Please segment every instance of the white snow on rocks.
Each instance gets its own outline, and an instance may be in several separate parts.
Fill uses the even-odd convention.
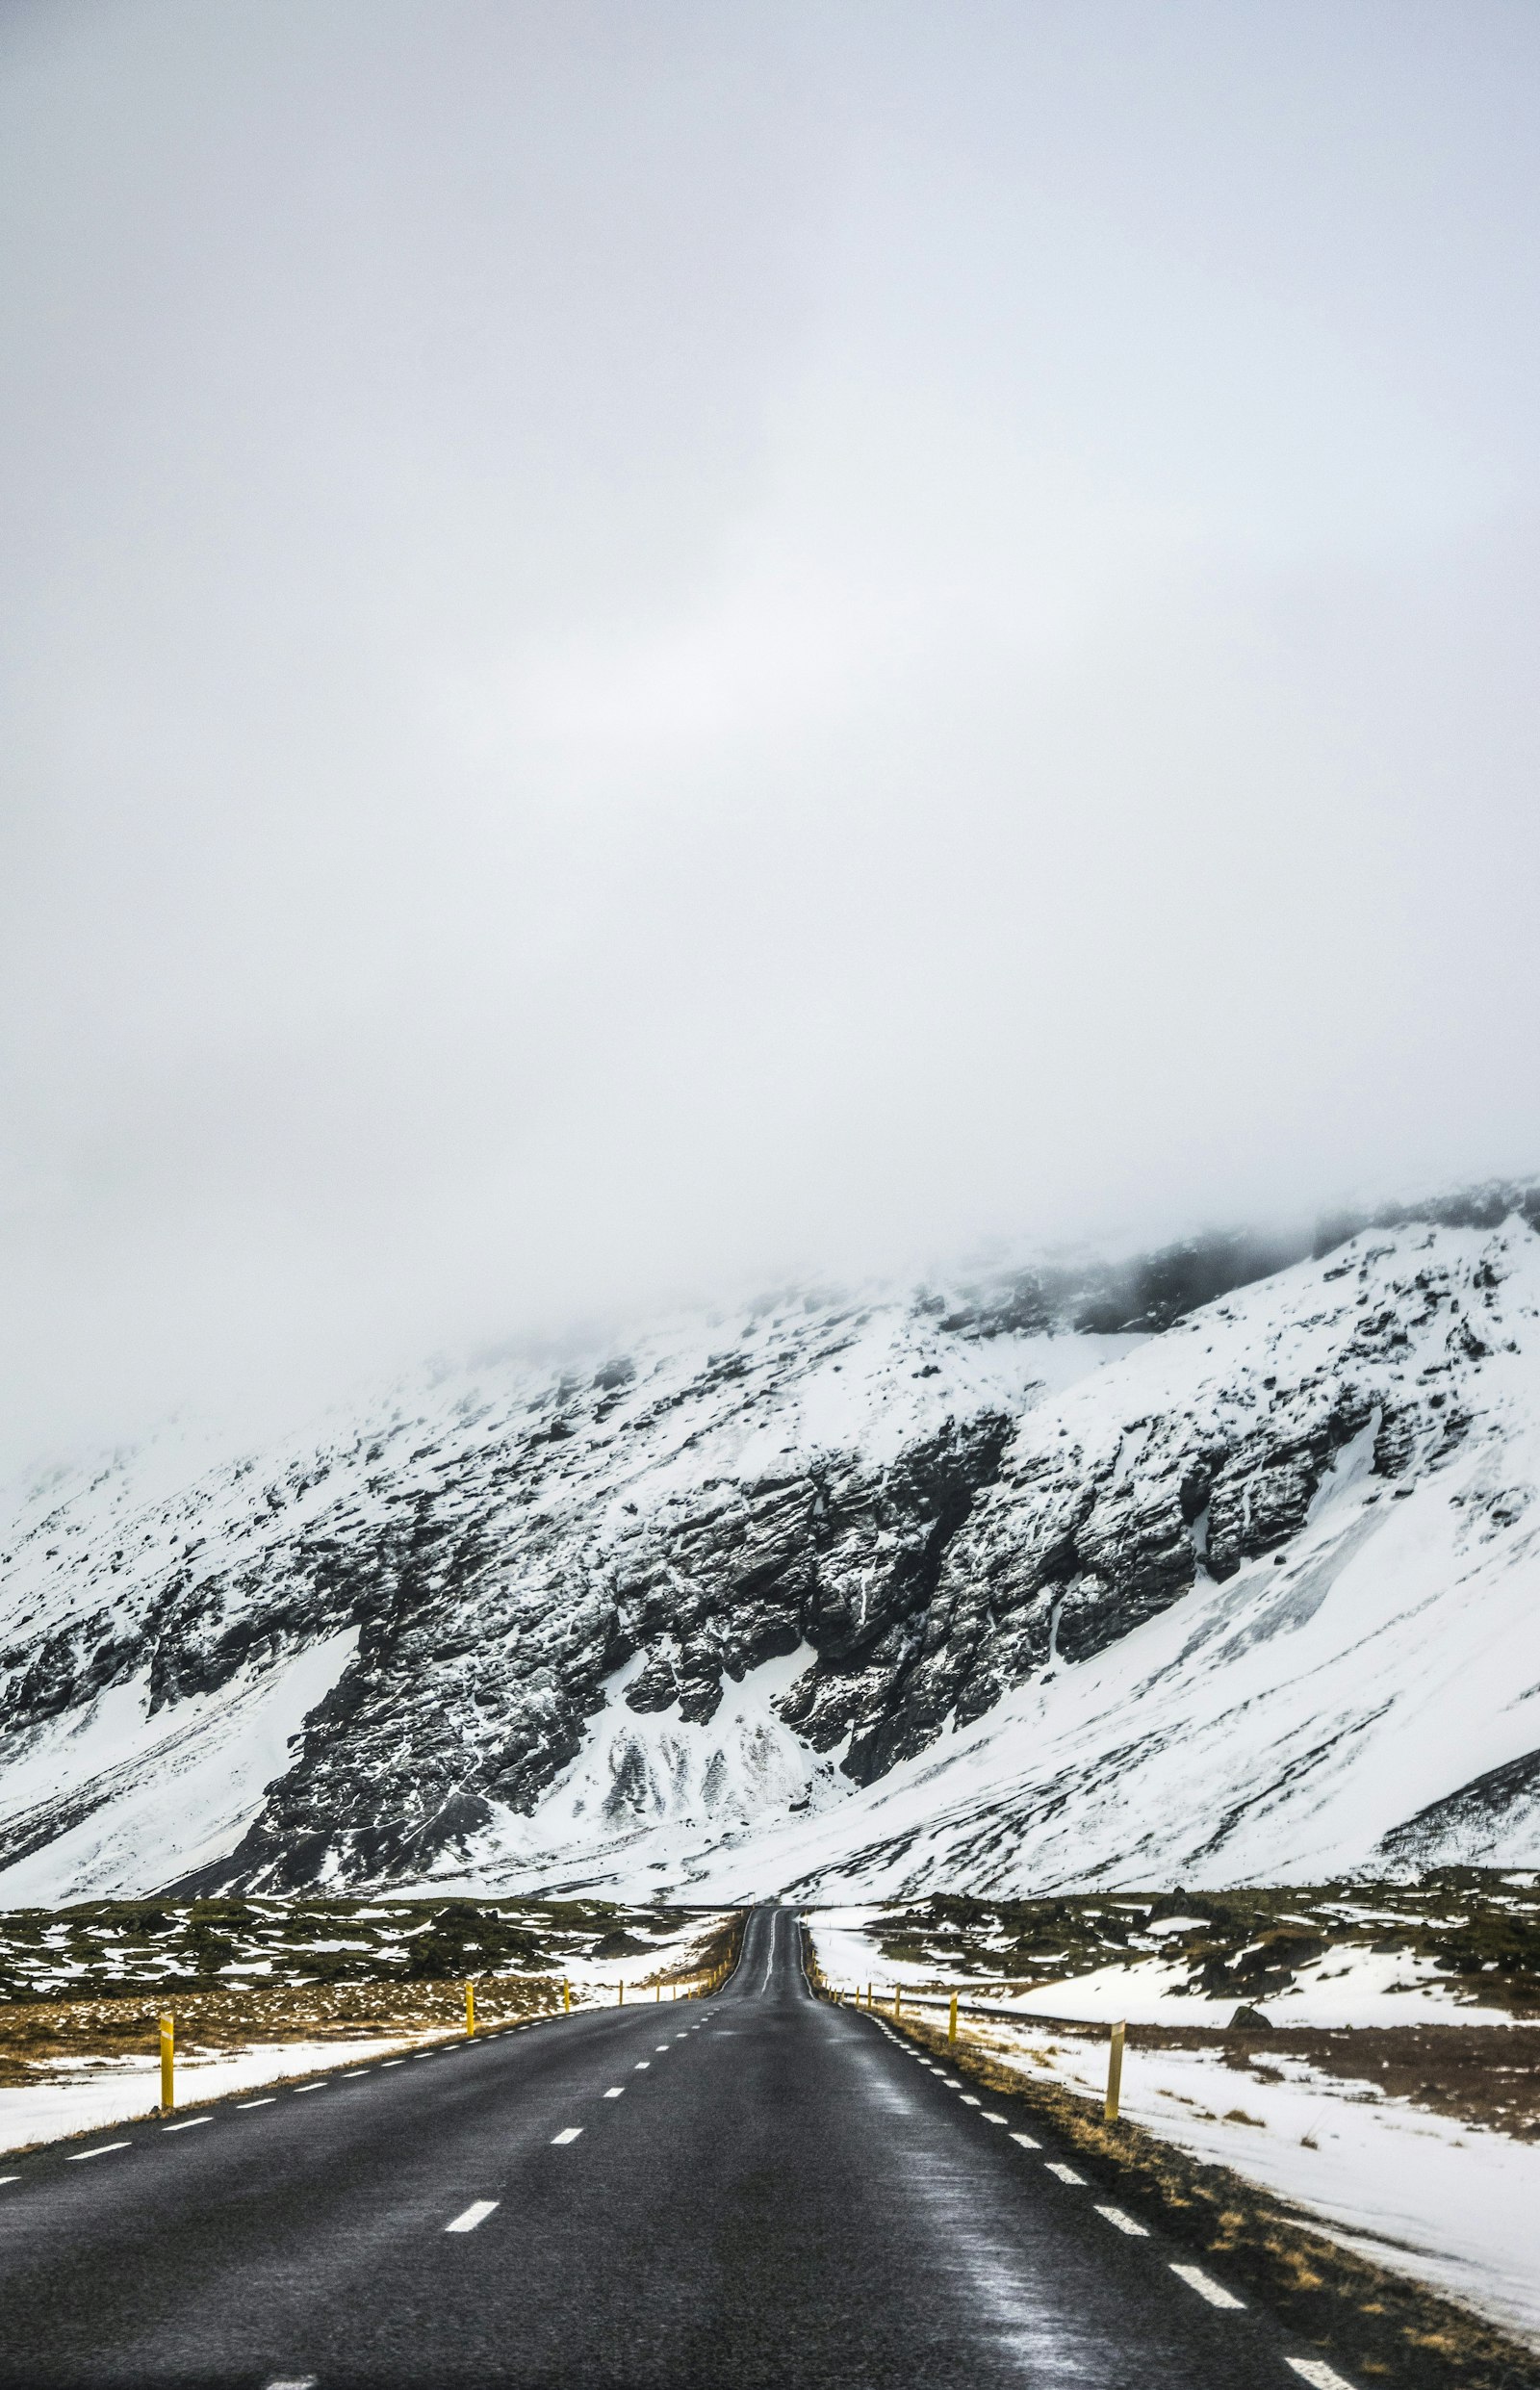
[[[597,1376],[500,1364],[439,1377],[267,1454],[177,1479],[173,1441],[90,1477],[61,1478],[22,1502],[4,1539],[0,1620],[0,1901],[150,1891],[232,1852],[255,1820],[244,1883],[283,1889],[286,1851],[328,1840],[316,1882],[596,1890],[715,1903],[778,1892],[840,1901],[942,1889],[1028,1893],[1062,1887],[1296,1881],[1444,1857],[1532,1864],[1538,1802],[1531,1789],[1407,1824],[1488,1772],[1540,1750],[1540,1240],[1517,1218],[1499,1230],[1414,1226],[1371,1233],[1211,1303],[1159,1335],[957,1329],[907,1296],[844,1305],[792,1298],[736,1320],[669,1323]],[[931,1584],[924,1542],[957,1475],[935,1452],[990,1420],[1007,1424],[979,1445]],[[885,1720],[902,1729],[867,1784],[843,1772]],[[838,1656],[869,1596],[886,1602],[879,1639]],[[929,1439],[929,1476],[905,1489],[904,1469]]]

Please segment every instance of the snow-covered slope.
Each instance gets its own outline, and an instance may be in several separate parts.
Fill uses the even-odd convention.
[[[785,1889],[815,1896],[1287,1877],[1452,1858],[1534,1859],[1540,1786],[1540,1594],[1532,1506],[1540,1474],[1540,1237],[1489,1201],[1361,1234],[1243,1286],[1261,1262],[1233,1240],[1114,1272],[1027,1272],[963,1296],[783,1300],[733,1321],[685,1322],[562,1378],[508,1362],[436,1379],[261,1458],[181,1472],[174,1439],[29,1498],[8,1534],[0,1617],[0,1902],[198,1886],[406,1883],[531,1889],[585,1885],[716,1900]]]

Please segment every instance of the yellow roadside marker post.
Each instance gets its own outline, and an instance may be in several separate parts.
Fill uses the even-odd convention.
[[[899,2021],[901,2015],[901,1988],[895,1987],[893,1997],[893,2014],[895,2022]]]
[[[466,2027],[468,2037],[474,2037],[475,2029],[475,1995],[474,1984],[468,1979],[464,1986],[465,1992]]]
[[[622,1979],[618,1985],[618,1997],[617,2006],[624,2006],[624,1982]]]
[[[163,2113],[169,2114],[174,2106],[174,2017],[165,2014],[160,2019],[159,2030],[160,2041],[161,2108]]]
[[[571,2002],[570,1980],[564,1978],[562,1988],[562,1992],[564,2013],[571,2013]]]
[[[955,1991],[950,1999],[948,2029],[948,2042],[955,2044],[958,2037],[958,1996]]]
[[[1125,2023],[1120,2021],[1113,2025],[1111,2035],[1107,2089],[1105,2106],[1105,2120],[1114,2121],[1117,2120],[1119,2109],[1120,2082],[1125,2036]]]
[[[661,1986],[660,1979],[655,1988],[655,2004],[660,2004],[661,1996]]]
[[[869,2012],[872,2007],[872,1986],[869,1982],[866,1988],[866,2006]]]

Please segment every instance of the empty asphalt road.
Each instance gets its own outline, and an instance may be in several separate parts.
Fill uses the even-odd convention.
[[[0,2382],[9,2385],[376,2386],[543,2385],[838,2385],[847,2390],[993,2390],[996,2384],[1085,2384],[1139,2390],[1289,2390],[1319,2376],[1272,2320],[1172,2271],[1185,2253],[1128,2231],[1064,2162],[1013,2102],[993,2106],[896,2041],[877,2019],[815,2002],[806,1985],[794,1915],[762,1909],[752,1915],[737,1974],[711,2001],[591,2011],[478,2043],[187,2112],[172,2130],[149,2121],[0,2165]]]

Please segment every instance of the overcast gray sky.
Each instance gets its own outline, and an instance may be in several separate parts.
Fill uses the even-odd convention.
[[[764,5],[11,0],[0,15],[0,1454],[106,1432],[224,1384],[299,1389],[426,1349],[801,1269],[902,1266],[994,1237],[1172,1227],[1536,1163],[1540,518],[1540,13],[1530,0]]]

